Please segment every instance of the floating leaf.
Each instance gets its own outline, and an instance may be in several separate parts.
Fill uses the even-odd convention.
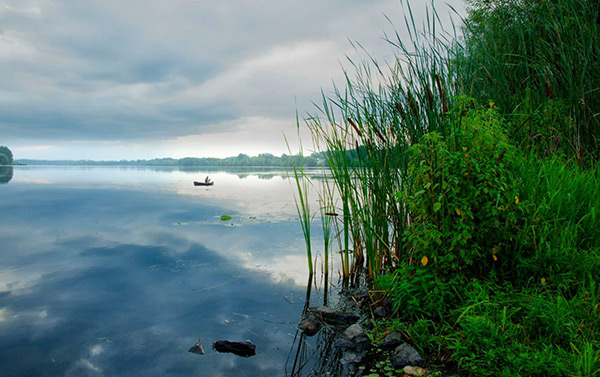
[[[232,219],[233,218],[229,215],[221,215],[220,218],[221,221],[227,221]]]
[[[425,266],[428,264],[428,257],[426,256],[424,256],[421,260],[422,265]]]

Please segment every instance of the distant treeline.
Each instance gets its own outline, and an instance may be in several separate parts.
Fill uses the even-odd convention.
[[[189,167],[229,167],[248,166],[289,167],[293,166],[316,167],[326,167],[327,164],[324,152],[310,154],[310,156],[290,155],[283,154],[278,157],[268,153],[263,153],[256,156],[249,156],[242,153],[234,157],[222,158],[202,158],[188,157],[179,159],[169,158],[160,158],[148,160],[110,160],[104,161],[82,160],[39,160],[21,159],[17,162],[29,165],[71,165],[104,166],[166,166]]]

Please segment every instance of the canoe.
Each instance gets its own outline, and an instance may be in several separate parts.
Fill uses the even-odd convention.
[[[194,186],[210,186],[214,185],[214,182],[208,182],[210,183],[202,182],[194,181]]]

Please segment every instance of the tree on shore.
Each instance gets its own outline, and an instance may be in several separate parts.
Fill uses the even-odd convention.
[[[13,163],[13,155],[11,151],[8,147],[4,146],[0,146],[0,165],[9,165]]]

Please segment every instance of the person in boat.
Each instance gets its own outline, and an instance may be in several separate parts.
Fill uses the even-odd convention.
[[[205,181],[206,184],[210,183],[211,181],[209,177],[210,176],[206,176]]]

